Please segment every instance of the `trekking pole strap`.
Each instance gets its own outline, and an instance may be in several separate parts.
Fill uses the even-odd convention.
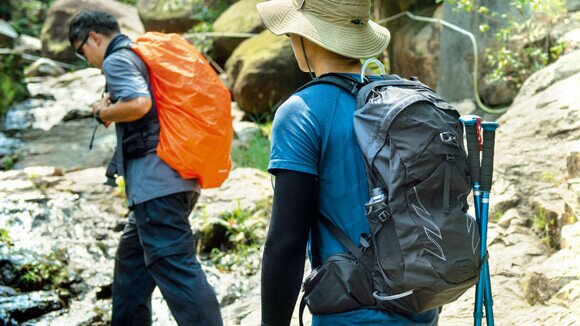
[[[470,165],[471,179],[472,184],[480,182],[480,170],[479,147],[479,143],[477,134],[478,122],[479,117],[471,115],[469,116],[461,117],[460,119],[465,126],[465,132],[467,141],[468,157]]]

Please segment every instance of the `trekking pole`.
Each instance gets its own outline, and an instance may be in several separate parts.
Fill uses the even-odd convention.
[[[494,151],[495,131],[500,125],[495,122],[483,122],[481,126],[483,130],[483,143],[481,169],[481,190],[482,194],[481,211],[481,250],[482,260],[487,254],[487,230],[490,190],[492,184]],[[482,276],[484,281],[484,301],[486,312],[486,324],[489,326],[494,326],[493,305],[489,268],[489,260],[485,260],[480,276],[480,284]]]
[[[468,115],[460,118],[465,126],[469,162],[474,199],[476,220],[478,224],[480,235],[482,234],[481,211],[480,171],[480,157],[479,153],[480,149],[479,136],[479,126],[481,119],[479,116],[472,115]],[[483,299],[484,289],[487,283],[484,273],[484,267],[482,264],[482,269],[480,272],[480,277],[476,287],[476,297],[473,316],[474,316],[474,326],[481,326],[483,315]],[[483,258],[486,252],[484,245],[480,245],[482,250],[480,253]],[[482,243],[484,238],[481,235]]]
[[[480,149],[479,144],[478,130],[481,119],[479,116],[473,115],[460,116],[460,120],[465,126],[468,152],[468,156],[470,167],[471,181],[473,188],[473,193],[474,199],[476,220],[479,222],[480,218],[481,199],[480,184],[480,157],[479,153]]]

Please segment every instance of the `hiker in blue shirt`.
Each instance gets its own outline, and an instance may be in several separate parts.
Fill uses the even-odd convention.
[[[179,325],[222,325],[219,306],[215,293],[209,284],[196,258],[194,238],[188,218],[200,194],[200,185],[196,179],[186,180],[157,156],[156,149],[159,137],[159,123],[154,99],[152,95],[147,66],[140,57],[127,47],[133,44],[128,37],[120,33],[119,25],[113,16],[103,11],[87,11],[76,15],[70,23],[69,39],[78,56],[88,61],[91,66],[102,69],[107,83],[108,93],[93,109],[95,118],[107,127],[114,121],[117,134],[117,147],[111,166],[117,168],[107,169],[108,178],[116,174],[124,177],[131,215],[121,237],[115,259],[112,321],[112,325],[152,325],[151,295],[157,285]]]
[[[293,95],[277,110],[273,125],[271,156],[269,172],[275,175],[274,205],[263,256],[262,271],[262,325],[289,325],[299,292],[304,270],[304,253],[307,248],[313,269],[331,255],[347,251],[316,218],[321,214],[327,217],[355,242],[359,243],[361,234],[370,232],[363,205],[369,200],[367,179],[362,154],[355,137],[353,122],[355,99],[351,94],[334,85],[318,84],[304,89]],[[360,58],[374,57],[384,51],[390,40],[389,30],[368,20],[371,5],[369,0],[338,1],[334,0],[274,0],[258,4],[257,8],[266,27],[275,34],[290,36],[295,57],[301,70],[315,76],[333,72],[347,74],[359,78],[361,69]],[[438,309],[411,316],[407,316],[388,311],[360,308],[334,313],[313,315],[312,325],[437,325]]]

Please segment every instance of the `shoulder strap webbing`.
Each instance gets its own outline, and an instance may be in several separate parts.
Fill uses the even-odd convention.
[[[318,84],[329,84],[337,86],[345,90],[351,94],[356,97],[359,90],[366,84],[355,80],[349,76],[337,73],[329,73],[320,76],[300,87],[295,93],[300,91],[311,86]]]
[[[319,219],[326,229],[352,253],[358,261],[366,267],[368,266],[364,252],[349,238],[332,222],[327,218],[324,215],[320,214]]]

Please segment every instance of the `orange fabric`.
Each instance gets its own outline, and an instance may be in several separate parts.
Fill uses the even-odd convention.
[[[213,188],[221,186],[228,176],[231,168],[230,152],[233,135],[231,112],[231,94],[209,64],[194,46],[177,34],[164,34],[151,31],[138,38],[131,48],[145,61],[149,69],[151,82],[160,122],[160,140],[157,149],[158,156],[181,175],[185,179],[197,178],[202,188]]]

